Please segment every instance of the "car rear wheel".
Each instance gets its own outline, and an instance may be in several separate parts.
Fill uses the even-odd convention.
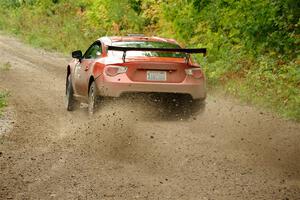
[[[205,99],[195,99],[191,100],[191,105],[190,103],[192,113],[197,114],[195,113],[203,112],[205,108],[206,102],[205,104]]]
[[[94,114],[96,107],[96,102],[97,92],[95,82],[92,82],[89,88],[88,106],[88,113],[90,114]]]
[[[74,96],[74,92],[71,80],[71,75],[68,75],[66,85],[66,91],[65,102],[65,106],[68,111],[72,111],[74,107],[75,101]]]

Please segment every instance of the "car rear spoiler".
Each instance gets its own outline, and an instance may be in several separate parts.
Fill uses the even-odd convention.
[[[126,54],[127,51],[148,51],[165,52],[173,52],[186,53],[187,55],[186,59],[188,63],[189,55],[190,54],[201,53],[205,56],[206,56],[207,50],[206,48],[189,48],[191,49],[180,48],[174,49],[176,48],[144,48],[128,47],[110,46],[109,45],[107,50],[119,51],[123,51],[123,62],[125,62]]]

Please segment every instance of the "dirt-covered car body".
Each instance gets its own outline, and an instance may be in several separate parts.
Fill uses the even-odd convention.
[[[72,53],[73,60],[69,64],[67,68],[67,89],[70,82],[73,96],[79,98],[88,99],[92,82],[96,94],[100,96],[106,96],[119,97],[121,94],[131,92],[149,92],[189,94],[194,99],[205,99],[206,95],[205,82],[205,76],[200,66],[191,59],[189,52],[194,52],[182,49],[175,40],[155,37],[133,36],[125,37],[103,37],[95,41],[82,56],[82,51],[76,51]],[[199,52],[205,53],[205,49],[203,49]]]

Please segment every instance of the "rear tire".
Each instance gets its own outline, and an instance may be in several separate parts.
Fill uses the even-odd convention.
[[[65,102],[65,106],[67,110],[68,111],[72,111],[74,108],[75,101],[74,96],[74,92],[71,79],[71,75],[68,75],[66,83],[66,91]]]
[[[206,105],[205,101],[205,97],[204,99],[195,99],[191,100],[191,109],[192,113],[197,114],[195,113],[203,112],[205,109],[205,105]]]
[[[88,112],[90,115],[94,114],[96,109],[96,105],[97,91],[95,82],[93,81],[90,86],[89,89],[88,104]]]

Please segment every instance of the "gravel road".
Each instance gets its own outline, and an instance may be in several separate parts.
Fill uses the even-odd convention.
[[[253,106],[244,104],[223,95],[209,93],[205,108],[199,114],[193,114],[188,110],[178,108],[171,112],[168,106],[143,96],[125,97],[118,99],[105,99],[94,116],[88,116],[87,108],[83,106],[72,112],[67,112],[64,107],[65,67],[69,59],[59,54],[32,48],[11,37],[0,35],[0,63],[10,62],[12,68],[7,71],[0,71],[0,87],[10,91],[9,103],[14,115],[13,127],[10,132],[0,133],[0,199],[135,199],[178,199],[182,200],[235,199],[300,199],[300,123],[284,120],[271,113]]]

